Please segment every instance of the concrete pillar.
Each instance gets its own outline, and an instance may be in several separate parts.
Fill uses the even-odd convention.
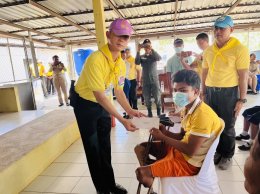
[[[34,65],[35,75],[38,79],[39,76],[39,73],[37,63],[36,54],[34,44],[32,40],[31,34],[29,30],[28,32],[29,38],[30,50],[31,52],[33,65]]]
[[[66,49],[68,60],[68,71],[69,69],[68,73],[70,80],[76,80],[75,66],[73,58],[72,50],[72,46],[70,45],[66,45]]]
[[[106,28],[104,14],[104,9],[103,0],[92,0],[93,5],[94,17],[95,22],[96,36],[98,48],[100,48],[106,44],[107,43],[106,32]]]

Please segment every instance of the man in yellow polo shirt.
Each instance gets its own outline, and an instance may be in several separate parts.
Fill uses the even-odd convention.
[[[41,80],[41,84],[44,96],[45,97],[49,96],[48,95],[46,84],[45,68],[42,62],[38,60],[37,63],[38,68],[39,76]]]
[[[215,43],[204,51],[203,60],[202,85],[202,89],[205,102],[225,121],[225,128],[221,136],[214,158],[214,163],[221,169],[226,171],[232,163],[232,159],[235,149],[235,130],[234,128],[236,119],[243,105],[246,101],[247,82],[248,78],[248,72],[250,61],[248,49],[244,46],[235,38],[230,36],[234,30],[233,26],[234,26],[232,18],[229,16],[224,16],[217,19],[214,25],[214,29]]]
[[[199,76],[195,71],[183,69],[185,70],[178,71],[174,76],[173,83],[174,94],[173,92],[173,100],[176,105],[183,109],[182,114],[183,118],[181,124],[181,133],[173,133],[165,129],[161,124],[160,129],[152,128],[150,132],[154,138],[165,142],[165,146],[162,146],[161,142],[153,141],[150,150],[150,154],[154,156],[159,160],[150,165],[144,166],[143,160],[144,155],[140,154],[140,150],[144,150],[148,143],[143,143],[136,146],[135,150],[141,166],[136,171],[137,179],[146,187],[150,187],[153,181],[154,177],[171,177],[192,176],[198,173],[209,149],[216,138],[224,127],[224,123],[210,107],[200,99],[200,86],[201,82]]]
[[[76,117],[84,147],[92,180],[98,193],[101,194],[125,194],[128,192],[123,187],[115,183],[115,179],[111,161],[111,146],[110,142],[111,120],[110,115],[112,115],[120,121],[128,131],[135,131],[136,127],[132,124],[130,120],[124,119],[117,111],[110,101],[111,92],[114,87],[115,94],[119,103],[129,115],[139,117],[145,115],[131,108],[127,100],[123,91],[126,70],[124,62],[120,55],[120,51],[126,48],[133,30],[128,21],[123,19],[115,19],[110,25],[109,30],[106,34],[108,39],[108,43],[100,49],[89,56],[86,61],[79,78],[75,86],[76,96],[70,99],[73,100],[74,112]]]
[[[128,76],[128,80],[130,80],[130,84],[129,99],[130,106],[134,109],[138,110],[137,103],[137,96],[136,92],[137,90],[137,86],[140,87],[141,81],[141,66],[135,64],[135,58],[131,56],[131,53],[130,48],[126,48],[125,50],[126,56],[126,60],[130,65],[129,73]]]

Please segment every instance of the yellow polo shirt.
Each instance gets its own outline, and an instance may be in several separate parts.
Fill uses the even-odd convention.
[[[110,97],[111,93],[113,87],[117,89],[123,89],[126,70],[125,64],[119,53],[119,56],[116,61],[113,61],[112,55],[107,44],[97,51],[92,53],[87,59],[85,63],[79,78],[75,86],[75,90],[79,95],[81,97],[85,99],[93,102],[97,102],[97,101],[92,91],[103,91],[108,98]]]
[[[198,74],[200,77],[201,79],[202,75],[202,60],[200,59],[196,59],[195,58],[194,63],[198,64],[197,65],[196,69],[195,67],[194,69]]]
[[[219,49],[216,42],[205,50],[203,55],[203,59],[202,68],[208,68],[208,73],[205,84],[210,87],[233,87],[238,85],[238,75],[237,70],[249,69],[250,57],[248,49],[244,46],[235,38],[231,37],[229,41],[223,47]]]
[[[39,76],[45,76],[45,68],[43,64],[41,63],[39,63],[37,64],[38,68]]]
[[[208,138],[203,142],[203,143],[197,152],[191,157],[185,154],[183,154],[184,157],[186,161],[192,165],[197,167],[201,167],[203,162],[210,147],[221,130],[224,126],[220,119],[217,115],[208,105],[203,102],[202,101],[199,105],[200,100],[198,97],[195,102],[187,114],[182,121],[181,124],[186,133],[181,141],[187,143],[188,143],[190,135],[194,135]]]
[[[130,66],[128,78],[130,80],[136,79],[137,70],[141,70],[141,65],[136,65],[135,62],[135,58],[131,56],[126,59],[130,64]]]

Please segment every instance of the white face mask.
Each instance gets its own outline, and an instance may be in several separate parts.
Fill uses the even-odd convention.
[[[175,47],[174,50],[175,48],[175,52],[179,54],[180,53],[183,51],[183,47]]]
[[[174,92],[172,96],[173,96],[173,101],[178,107],[183,108],[190,103],[189,101],[189,97],[187,93],[179,92]]]

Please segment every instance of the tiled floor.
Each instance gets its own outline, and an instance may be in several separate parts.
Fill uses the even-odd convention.
[[[38,177],[26,188],[19,194],[60,193],[72,193],[95,194],[95,190],[90,176],[81,140],[78,140],[71,146],[60,156]],[[138,166],[138,163],[133,151],[135,145],[143,141],[146,141],[148,137],[148,132],[143,130],[132,133],[125,130],[120,123],[117,122],[116,128],[113,128],[111,133],[112,151],[112,162],[117,182],[127,188],[129,194],[134,194],[136,191],[138,183],[135,177],[135,170]],[[223,194],[231,194],[229,193],[242,194],[247,193],[244,188],[244,183],[243,166],[248,153],[240,151],[236,148],[236,152],[233,160],[233,164],[231,168],[225,171],[217,169],[217,173],[219,178],[219,185]],[[253,106],[260,102],[260,95],[255,96],[248,96],[248,102],[245,108]],[[243,120],[239,115],[236,125],[237,134],[238,133],[242,132]],[[157,180],[153,188],[157,188]],[[144,194],[145,189],[142,189]],[[118,110],[122,110],[119,107]]]

